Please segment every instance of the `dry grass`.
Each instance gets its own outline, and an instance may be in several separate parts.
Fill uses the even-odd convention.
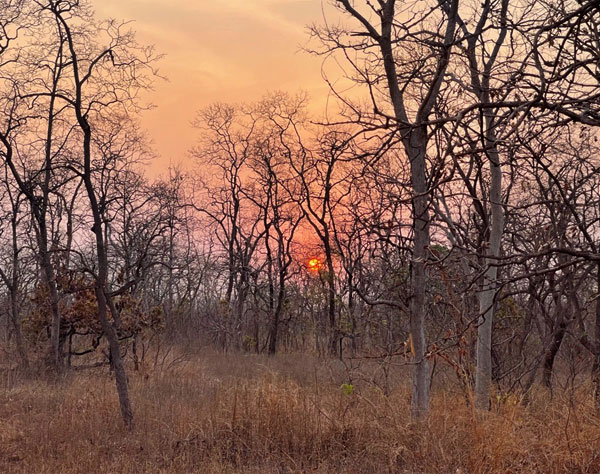
[[[600,420],[595,417],[583,392],[577,395],[577,411],[564,399],[549,400],[541,391],[526,409],[510,400],[499,403],[485,419],[476,419],[460,395],[438,390],[433,396],[431,417],[423,427],[409,424],[409,391],[400,383],[387,398],[372,384],[357,381],[352,394],[339,387],[347,375],[335,362],[324,363],[305,356],[284,355],[271,360],[262,357],[205,353],[194,360],[162,372],[131,375],[131,387],[137,423],[131,434],[122,427],[112,380],[105,371],[73,373],[61,381],[9,380],[6,376],[0,389],[0,473],[290,473],[555,473],[600,472]]]

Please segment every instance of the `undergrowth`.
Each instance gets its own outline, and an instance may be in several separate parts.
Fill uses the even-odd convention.
[[[130,373],[131,394],[135,411],[135,427],[131,433],[122,426],[113,383],[106,369],[72,373],[58,380],[5,377],[0,390],[0,473],[370,473],[600,473],[600,420],[596,415],[586,386],[566,397],[557,395],[552,399],[540,388],[523,407],[515,397],[497,398],[490,414],[473,413],[460,393],[438,388],[433,392],[430,417],[420,425],[411,424],[409,417],[409,383],[400,378],[387,396],[377,385],[365,382],[345,383],[342,367],[300,355],[286,355],[270,359],[254,356],[207,353],[163,371]]]

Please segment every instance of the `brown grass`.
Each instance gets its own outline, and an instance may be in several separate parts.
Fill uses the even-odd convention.
[[[137,426],[131,434],[122,427],[112,380],[104,370],[73,373],[58,381],[20,380],[5,377],[0,388],[0,472],[7,473],[439,473],[600,473],[600,420],[594,415],[584,390],[575,394],[577,410],[563,396],[551,401],[541,389],[528,407],[519,406],[513,398],[499,401],[489,415],[478,419],[466,406],[463,396],[438,389],[433,395],[431,416],[426,424],[417,427],[409,424],[409,389],[399,382],[387,398],[373,383],[355,382],[352,393],[339,387],[348,375],[337,362],[326,363],[301,355],[280,356],[270,361],[264,357],[207,353],[163,371],[130,375]]]

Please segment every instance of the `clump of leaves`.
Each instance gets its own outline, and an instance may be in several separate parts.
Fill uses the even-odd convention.
[[[349,396],[353,395],[354,391],[354,386],[353,384],[349,384],[343,383],[340,387],[340,388],[345,395]]]
[[[73,353],[90,353],[97,348],[102,334],[102,329],[97,316],[98,308],[94,283],[90,277],[78,272],[69,271],[57,276],[57,282],[61,296],[59,304],[59,309],[61,316],[61,338],[63,342],[67,337],[80,336],[80,343],[90,347]],[[124,339],[131,338],[144,333],[148,330],[156,331],[163,327],[163,316],[162,309],[158,306],[146,308],[141,299],[128,291],[112,299],[120,319],[119,330],[119,338]],[[35,289],[33,296],[31,300],[33,308],[24,327],[28,333],[38,339],[40,334],[46,333],[49,338],[51,321],[50,300],[48,288],[44,283],[40,282]],[[111,321],[114,317],[109,310],[108,316]]]

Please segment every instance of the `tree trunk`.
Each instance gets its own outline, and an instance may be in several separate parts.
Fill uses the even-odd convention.
[[[173,317],[174,295],[174,276],[173,272],[174,260],[174,234],[173,223],[170,221],[169,234],[169,255],[168,278],[167,309],[165,313],[166,325],[166,330],[168,337],[173,337],[175,332]]]
[[[52,264],[47,246],[47,234],[45,229],[40,229],[39,237],[40,239],[39,243],[40,257],[44,282],[46,284],[49,294],[52,321],[51,322],[51,345],[48,359],[52,367],[56,370],[60,370],[63,364],[60,341],[61,321],[61,317],[59,307],[59,301],[54,269]],[[40,227],[45,227],[45,223],[40,223]]]
[[[545,355],[543,365],[543,384],[550,390],[552,390],[552,377],[554,362],[566,333],[567,324],[566,324],[561,315],[557,328],[553,333],[550,345]]]
[[[29,363],[22,335],[22,328],[18,302],[19,292],[19,250],[17,230],[17,224],[16,207],[13,218],[11,222],[12,228],[12,276],[10,284],[10,315],[13,328],[15,332],[15,338],[17,349],[23,368],[28,369]]]
[[[426,317],[426,295],[427,279],[425,268],[430,240],[430,232],[429,199],[425,171],[425,153],[426,131],[419,134],[414,133],[413,138],[417,152],[409,156],[411,160],[411,173],[413,188],[413,213],[414,245],[412,258],[411,287],[412,296],[411,300],[410,329],[414,350],[415,363],[413,377],[413,390],[411,408],[411,416],[412,420],[418,420],[426,416],[429,410],[430,386],[430,375],[429,366],[426,356],[427,349],[425,321]]]
[[[11,321],[15,334],[15,340],[17,349],[21,362],[22,367],[26,370],[29,366],[29,363],[22,335],[21,322],[18,306],[18,296],[15,291],[11,290],[10,293],[10,305],[11,303],[10,311]]]
[[[272,356],[276,353],[278,330],[279,326],[280,312],[279,308],[274,311],[269,331],[269,338],[268,355]]]
[[[325,234],[325,248],[327,268],[327,281],[328,303],[328,320],[330,333],[329,342],[329,350],[331,355],[335,357],[339,355],[338,348],[339,333],[337,328],[336,321],[335,286],[335,277],[334,273],[332,252],[329,241],[329,235],[326,229]]]
[[[98,317],[105,336],[109,344],[112,367],[114,371],[117,391],[120,403],[121,415],[127,427],[132,428],[133,424],[133,412],[128,393],[128,382],[120,352],[120,346],[116,329],[108,320],[106,295],[103,288],[97,286],[95,293],[98,301]]]
[[[479,299],[479,314],[477,340],[477,359],[475,391],[475,405],[477,409],[490,410],[490,396],[492,373],[492,333],[494,313],[494,303],[496,291],[496,281],[498,273],[497,260],[493,258],[485,258],[485,264],[487,268],[483,276],[482,289]],[[486,142],[489,148],[487,153],[490,171],[491,228],[487,255],[494,258],[499,256],[504,224],[504,212],[502,204],[502,171],[498,152],[496,146],[496,139],[493,129],[492,118],[487,117],[486,126],[487,131]]]
[[[95,235],[98,266],[98,273],[96,277],[96,286],[95,290],[98,306],[98,318],[106,338],[109,344],[112,368],[114,369],[116,386],[119,399],[122,418],[128,428],[133,428],[133,412],[128,392],[128,382],[120,352],[120,347],[116,326],[108,320],[107,306],[115,307],[112,301],[106,301],[110,297],[107,290],[108,268],[108,262],[103,232],[103,222],[91,177],[91,129],[85,118],[78,114],[78,118],[84,135],[83,149],[84,153],[84,182],[94,221],[93,231]],[[114,309],[113,316],[114,323],[119,323],[119,314]]]
[[[276,347],[278,332],[279,323],[281,316],[283,308],[283,304],[285,296],[285,273],[280,265],[279,278],[279,287],[277,299],[277,304],[273,313],[273,318],[269,338],[269,347],[268,351],[269,355],[274,355],[276,351]]]
[[[594,395],[594,401],[596,410],[600,413],[600,297],[596,298],[595,314],[594,343],[594,347],[595,351],[594,356],[594,360],[592,368],[592,379]],[[597,265],[597,290],[600,294],[600,264]]]

